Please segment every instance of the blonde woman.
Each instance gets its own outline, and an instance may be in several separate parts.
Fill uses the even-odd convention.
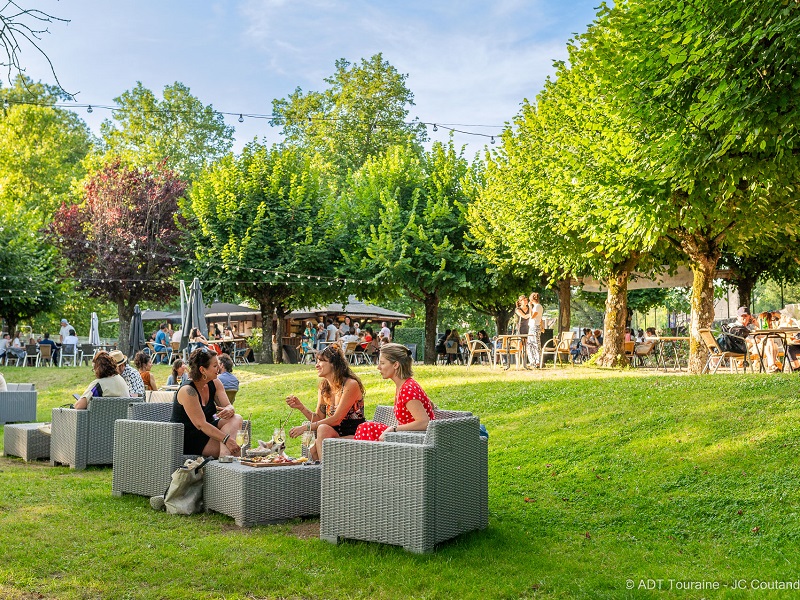
[[[541,356],[541,344],[540,339],[542,327],[542,322],[543,308],[540,302],[540,293],[532,292],[529,297],[528,306],[530,316],[529,323],[527,350],[529,365],[535,368],[539,367]]]
[[[396,385],[394,411],[398,425],[388,426],[382,423],[368,421],[359,426],[355,435],[355,440],[384,441],[385,431],[425,431],[430,420],[434,420],[434,406],[422,388],[412,377],[412,366],[413,360],[411,351],[401,344],[387,343],[381,347],[377,369],[383,379],[391,379]]]

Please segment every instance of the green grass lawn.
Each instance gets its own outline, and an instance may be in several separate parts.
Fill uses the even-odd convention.
[[[318,520],[297,521],[283,525],[239,529],[230,518],[213,513],[181,518],[151,511],[146,497],[111,497],[111,468],[91,468],[82,472],[4,457],[0,461],[0,598],[612,598],[791,597],[793,592],[750,589],[755,579],[765,585],[800,579],[797,550],[800,540],[798,489],[799,377],[790,375],[676,376],[570,368],[539,373],[455,367],[417,367],[415,375],[438,406],[477,413],[489,431],[489,529],[460,537],[427,556],[411,555],[396,547],[350,541],[336,546],[318,540]],[[309,404],[315,396],[316,376],[311,367],[253,365],[235,370],[243,383],[235,405],[240,413],[254,421],[254,437],[266,438],[287,411],[282,398],[293,392]],[[8,382],[36,381],[39,392],[38,417],[45,422],[52,408],[65,403],[91,379],[89,367],[74,369],[4,369]],[[359,368],[367,390],[368,415],[376,404],[391,404],[394,390],[371,368]],[[690,581],[717,582],[720,590],[684,590]],[[167,367],[154,368],[158,381],[166,381]],[[732,589],[736,581],[745,581],[746,592]],[[649,580],[662,590],[640,589]],[[292,440],[288,452],[298,452],[300,442]],[[291,424],[302,421],[296,412]]]

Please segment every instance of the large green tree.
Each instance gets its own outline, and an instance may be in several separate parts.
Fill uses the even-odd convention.
[[[0,89],[0,102],[6,105],[0,116],[0,210],[12,210],[16,207],[24,207],[27,211],[36,213],[40,224],[45,222],[59,206],[70,198],[70,191],[73,181],[81,179],[86,174],[82,161],[93,146],[88,127],[74,112],[53,106],[66,98],[60,89],[34,82],[21,75],[16,78],[12,87]]]
[[[581,39],[582,47],[594,54],[596,75],[608,92],[615,95],[618,114],[637,140],[634,159],[666,195],[652,206],[664,238],[686,255],[693,271],[690,371],[699,372],[705,363],[705,349],[697,331],[713,321],[713,279],[724,248],[745,248],[754,241],[775,241],[778,232],[794,230],[798,220],[797,186],[800,169],[800,154],[797,149],[797,124],[800,113],[800,77],[798,55],[800,48],[800,6],[795,2],[775,2],[771,0],[698,0],[692,3],[669,0],[630,0],[603,9],[597,24]],[[611,40],[604,32],[616,32]]]
[[[63,258],[63,269],[77,281],[77,287],[93,297],[106,299],[117,304],[119,321],[120,346],[127,355],[129,348],[129,326],[135,305],[144,299],[162,300],[176,293],[175,278],[180,263],[176,256],[180,250],[178,224],[176,220],[179,199],[185,193],[186,183],[166,168],[145,169],[130,168],[117,161],[106,165],[89,177],[85,183],[83,200],[80,204],[61,205],[47,229],[47,237]]]
[[[120,156],[125,163],[139,167],[151,168],[162,164],[174,171],[186,181],[192,181],[203,168],[227,153],[232,148],[233,128],[225,124],[223,116],[191,94],[190,88],[179,82],[165,86],[161,100],[138,81],[133,89],[125,92],[114,100],[120,108],[114,111],[112,119],[105,120],[101,126],[105,154],[103,160],[108,161]]]
[[[477,194],[479,179],[476,171],[454,147],[452,141],[448,144],[435,143],[430,151],[422,154],[411,144],[392,147],[382,156],[369,160],[350,180],[347,190],[347,206],[354,222],[350,247],[345,251],[350,268],[362,277],[373,280],[372,294],[376,297],[391,297],[402,291],[425,306],[425,362],[434,363],[438,307],[441,299],[461,291],[470,285],[468,278],[470,263],[465,241],[467,207]]]
[[[60,303],[60,286],[57,282],[57,274],[54,247],[42,244],[38,230],[40,224],[36,216],[23,209],[8,210],[3,215],[5,224],[0,224],[0,316],[5,322],[8,331],[13,333],[21,321],[30,319],[41,313],[54,309]]]
[[[409,122],[409,110],[414,104],[413,95],[406,85],[407,75],[400,74],[380,53],[354,64],[342,58],[336,61],[334,74],[324,80],[329,85],[325,90],[305,92],[298,88],[286,98],[273,100],[273,124],[280,126],[287,141],[314,151],[327,166],[326,173],[337,183],[341,183],[350,171],[356,171],[368,158],[377,156],[393,145],[404,145],[410,140],[425,140],[425,126],[415,121]]]
[[[281,353],[274,357],[270,341],[273,335],[273,314],[278,316],[277,341],[283,340],[284,315],[294,308],[313,305],[315,301],[337,294],[338,283],[332,278],[336,262],[341,260],[327,232],[332,228],[331,213],[325,210],[327,191],[308,153],[294,146],[276,145],[269,147],[254,141],[246,146],[240,156],[228,155],[202,173],[195,183],[183,210],[197,263],[197,273],[211,289],[224,298],[236,294],[258,302],[262,315],[262,331],[267,362],[281,362]],[[288,273],[304,275],[299,278]]]

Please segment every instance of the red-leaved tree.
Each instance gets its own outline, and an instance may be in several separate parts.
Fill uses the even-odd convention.
[[[118,305],[120,347],[127,355],[129,348],[129,326],[135,304],[143,300],[166,300],[177,294],[173,278],[180,263],[177,203],[186,190],[186,183],[164,167],[153,169],[132,169],[117,162],[103,166],[85,185],[83,204],[61,205],[47,231],[50,241],[59,249],[69,275],[76,280],[78,288],[93,297],[106,298]]]

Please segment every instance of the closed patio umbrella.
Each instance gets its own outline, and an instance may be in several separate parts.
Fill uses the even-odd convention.
[[[91,316],[90,325],[89,339],[89,343],[96,346],[100,344],[99,327],[99,322],[98,317],[96,312],[92,312]]]
[[[145,348],[146,344],[141,313],[141,311],[137,303],[134,308],[133,316],[131,320],[130,335],[130,356],[133,357],[138,352]]]
[[[190,287],[187,305],[187,313],[182,330],[181,340],[179,349],[182,351],[188,346],[189,337],[191,332],[194,328],[198,328],[204,337],[208,337],[208,331],[205,314],[205,308],[202,293],[201,285],[199,279],[194,278]]]

